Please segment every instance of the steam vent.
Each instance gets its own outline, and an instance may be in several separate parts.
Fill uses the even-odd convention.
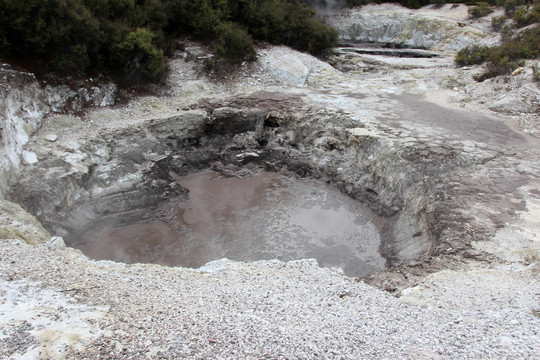
[[[535,359],[540,355],[540,99],[538,54],[531,48],[514,60],[512,48],[536,43],[538,8],[525,5],[514,12],[492,5],[437,4],[357,4],[353,1],[187,1],[101,2],[45,0],[39,4],[2,3],[0,89],[0,359]],[[503,70],[480,59],[478,51],[508,56]]]

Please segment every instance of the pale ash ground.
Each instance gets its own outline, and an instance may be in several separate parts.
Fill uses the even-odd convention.
[[[540,351],[540,197],[537,183],[520,189],[527,207],[513,222],[505,225],[490,242],[479,243],[474,246],[503,260],[493,264],[465,261],[460,269],[443,271],[427,276],[416,286],[402,291],[402,296],[398,298],[344,276],[339,271],[320,268],[313,261],[237,263],[222,260],[196,270],[90,261],[74,250],[64,249],[59,241],[37,246],[27,245],[18,240],[3,240],[0,244],[0,357],[17,359],[88,358],[298,358],[314,359],[335,358],[538,358]],[[509,96],[522,97],[523,85],[532,86],[526,79],[527,70],[515,75],[507,85],[493,82],[482,85],[473,82],[470,75],[478,69],[455,70],[449,60],[446,66],[423,67],[364,75],[339,72],[309,56],[279,47],[261,50],[260,60],[237,81],[219,85],[199,78],[191,63],[180,60],[173,63],[171,98],[150,97],[134,100],[124,108],[97,110],[87,115],[88,129],[70,136],[83,138],[85,132],[121,127],[158,116],[165,116],[204,97],[224,97],[235,93],[288,88],[291,93],[303,92],[316,103],[327,102],[329,108],[349,112],[368,124],[376,121],[381,111],[393,114],[397,110],[360,108],[350,97],[339,96],[352,91],[360,94],[418,92],[439,103],[493,114],[489,107],[500,93],[491,91],[498,86],[508,87]],[[538,115],[530,114],[504,116],[531,133],[538,131]],[[329,93],[310,92],[309,88],[326,89]]]

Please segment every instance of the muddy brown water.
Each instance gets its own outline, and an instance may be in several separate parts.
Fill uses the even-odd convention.
[[[170,266],[199,267],[213,260],[224,258],[241,261],[280,259],[285,261],[308,258],[316,258],[321,266],[342,268],[347,275],[360,276],[382,270],[387,262],[379,253],[380,237],[376,219],[365,206],[321,182],[310,180],[299,180],[268,172],[245,178],[224,178],[213,172],[202,172],[180,178],[178,183],[189,190],[189,200],[180,204],[174,220],[168,223],[160,222],[136,225],[110,230],[87,244],[76,246],[91,258],[113,260],[128,263],[156,263]]]

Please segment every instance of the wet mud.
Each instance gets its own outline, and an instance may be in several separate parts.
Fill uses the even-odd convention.
[[[384,269],[386,261],[379,253],[381,239],[378,226],[382,223],[365,206],[323,183],[312,180],[298,180],[274,173],[264,172],[250,177],[240,178],[223,177],[214,172],[206,171],[181,177],[177,180],[180,185],[189,190],[189,199],[179,205],[175,215],[169,222],[154,222],[113,229],[82,245],[74,245],[91,258],[112,260],[130,263],[155,263],[172,266],[199,267],[210,261],[225,258],[241,261],[278,259],[287,261],[308,258],[316,258],[321,266],[342,268],[349,276],[362,276]]]

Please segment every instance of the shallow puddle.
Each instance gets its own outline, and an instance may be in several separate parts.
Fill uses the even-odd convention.
[[[88,256],[97,259],[106,259],[130,263],[154,263],[197,268],[213,260],[224,258],[241,261],[267,260],[276,258],[284,261],[307,258],[316,258],[321,266],[342,268],[349,276],[361,276],[383,269],[386,261],[379,255],[380,236],[370,211],[361,204],[344,195],[337,190],[317,181],[292,179],[275,173],[263,173],[247,178],[223,178],[212,172],[202,172],[180,178],[178,183],[189,190],[189,200],[181,204],[174,220],[170,223],[157,222],[114,229],[85,245],[76,246]]]

